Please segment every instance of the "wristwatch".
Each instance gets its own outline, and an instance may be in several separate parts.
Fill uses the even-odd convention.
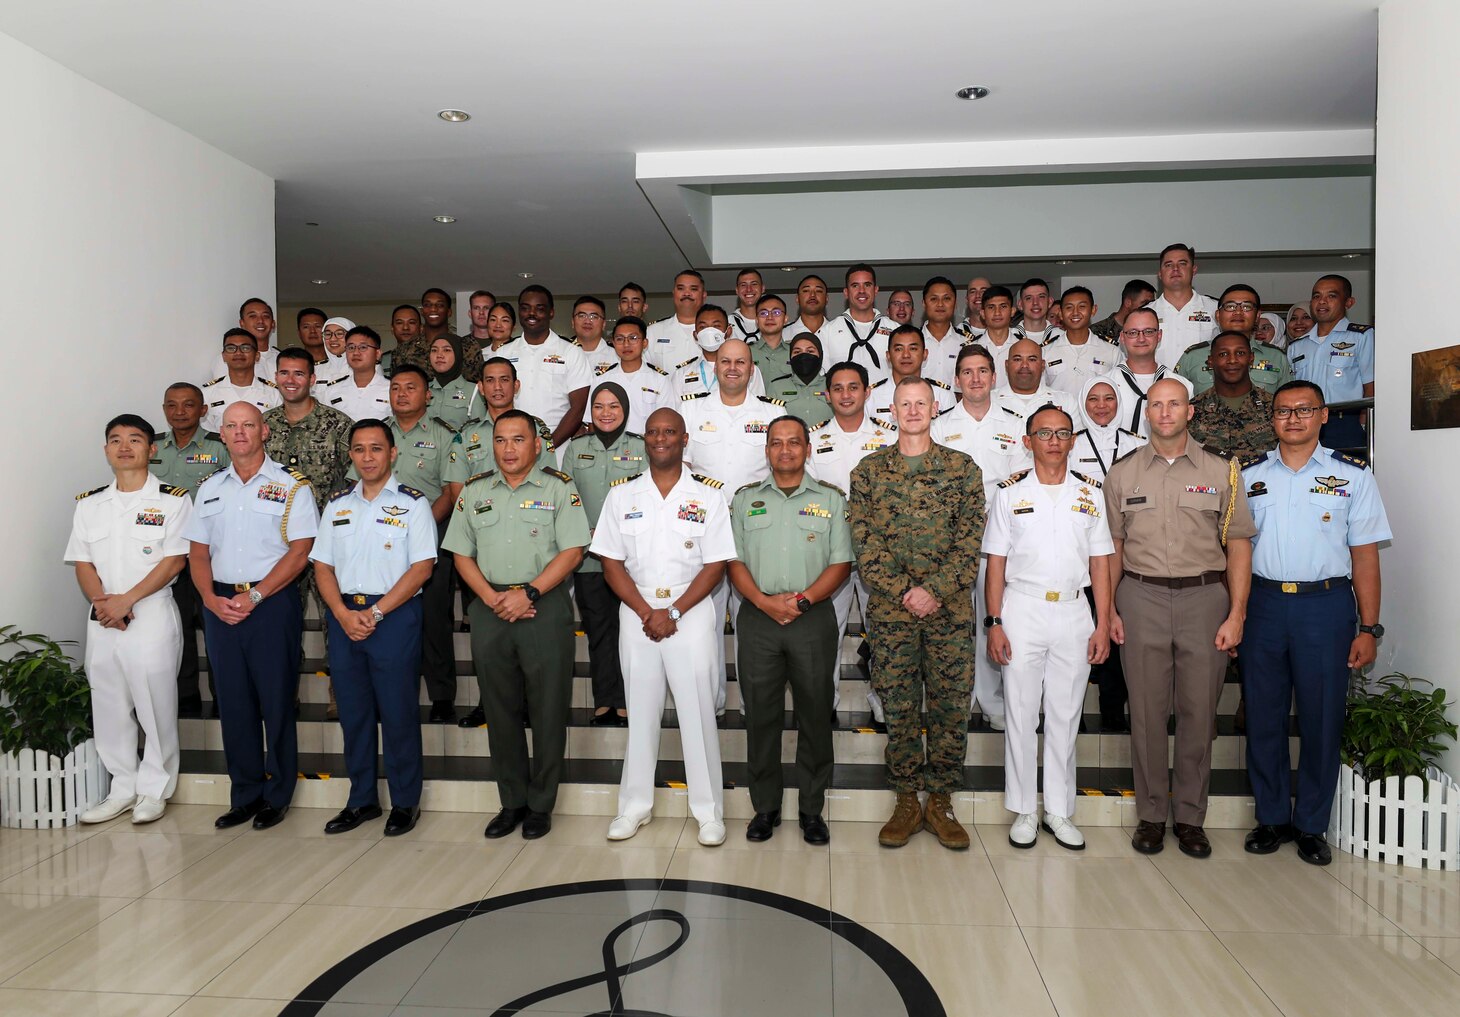
[[[808,612],[813,606],[811,601],[803,595],[798,595],[796,602],[797,608],[802,613]]]
[[[1359,624],[1358,629],[1360,633],[1368,634],[1372,636],[1376,639],[1382,638],[1385,632],[1384,626],[1377,622],[1372,625]]]
[[[1001,616],[989,615],[983,619],[983,625],[987,630],[995,626],[1002,626],[1002,620]]]
[[[541,596],[541,592],[533,585],[527,583],[523,588],[525,594],[530,603],[536,603]]]
[[[681,611],[675,606],[671,605],[667,610],[667,614],[670,620],[677,623],[682,617]]]
[[[257,587],[252,587],[247,591],[247,595],[249,602],[256,607],[265,597]]]
[[[370,609],[371,615],[374,621],[378,624],[383,620],[384,616],[383,612],[376,605],[372,605]]]

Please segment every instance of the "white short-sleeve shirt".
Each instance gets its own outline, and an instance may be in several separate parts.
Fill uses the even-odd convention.
[[[64,558],[67,563],[88,562],[94,566],[107,594],[126,593],[149,573],[163,558],[187,554],[190,546],[185,531],[194,506],[183,488],[165,485],[149,474],[139,492],[119,493],[115,484],[78,496]],[[171,596],[168,587],[144,599]]]
[[[670,587],[689,584],[707,563],[734,560],[736,553],[727,504],[721,490],[698,479],[686,467],[666,498],[662,496],[648,471],[610,487],[589,550],[600,557],[621,561],[637,586]]]
[[[1027,583],[1044,591],[1074,592],[1090,584],[1089,558],[1112,554],[1114,547],[1105,516],[1105,505],[1100,483],[1067,471],[1062,485],[1042,485],[1032,468],[1015,479],[1007,480],[996,489],[988,512],[988,521],[982,547],[983,553],[1007,557],[1006,580],[1012,583]]]

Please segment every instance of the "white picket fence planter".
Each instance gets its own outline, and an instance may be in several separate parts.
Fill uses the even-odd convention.
[[[65,827],[75,825],[83,811],[105,798],[109,789],[110,777],[99,756],[94,739],[88,739],[62,758],[45,752],[27,749],[12,754],[0,754],[0,825],[11,828],[42,829]]]
[[[1341,765],[1336,797],[1327,838],[1330,844],[1358,856],[1382,862],[1399,862],[1406,866],[1455,870],[1460,867],[1460,787],[1447,773],[1431,767],[1424,778],[1391,776],[1381,781],[1365,782],[1356,770]]]

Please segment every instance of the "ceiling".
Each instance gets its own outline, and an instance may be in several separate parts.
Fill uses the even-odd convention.
[[[693,5],[657,0],[611,5],[572,0],[518,4],[431,0],[408,7],[385,0],[256,0],[249,4],[51,0],[0,6],[0,30],[276,179],[279,299],[357,300],[440,285],[449,290],[514,286],[520,271],[563,291],[610,291],[629,277],[661,290],[685,257],[636,179],[636,155],[655,152],[1026,140],[1037,159],[1041,140],[1236,133],[1373,130],[1378,0],[1232,0],[1202,6],[1131,0],[1101,9],[1085,0],[1032,0],[1006,9],[978,3],[890,6],[869,0],[813,0],[781,5],[713,0]],[[970,104],[950,94],[967,83],[988,85],[994,95]],[[473,113],[466,124],[445,124],[434,113],[449,106]],[[449,227],[431,221],[439,213],[458,217]]]

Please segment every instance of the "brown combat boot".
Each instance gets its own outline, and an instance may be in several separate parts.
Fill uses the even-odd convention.
[[[879,833],[879,842],[882,846],[895,848],[904,846],[913,834],[917,833],[923,826],[923,813],[917,794],[913,792],[898,792],[895,808],[892,816]]]
[[[946,793],[932,793],[928,796],[924,818],[924,822],[927,829],[936,835],[941,845],[952,850],[964,850],[970,847],[970,839],[968,834],[955,817],[950,795]]]

